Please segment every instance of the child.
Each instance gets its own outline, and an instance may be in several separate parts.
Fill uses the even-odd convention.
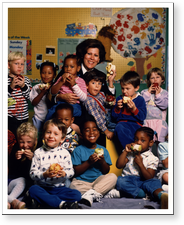
[[[162,168],[157,175],[159,180],[160,180],[163,185],[162,187],[163,189],[168,191],[168,142],[162,142],[164,143],[159,143],[158,146],[158,152],[159,160],[161,160],[163,166]]]
[[[167,91],[162,89],[161,86],[165,80],[165,78],[162,72],[159,68],[153,68],[148,72],[147,77],[147,83],[148,89],[143,90],[141,93],[146,102],[147,110],[147,115],[145,121],[144,120],[144,125],[151,128],[155,131],[157,132],[158,140],[158,142],[164,142],[165,140],[165,136],[167,135],[168,131],[168,127],[166,122],[166,118],[168,103],[168,93]]]
[[[83,144],[75,148],[72,154],[72,160],[74,167],[75,172],[75,176],[71,183],[70,188],[79,190],[82,194],[82,198],[80,202],[89,206],[91,206],[94,200],[99,201],[103,196],[106,193],[114,187],[116,183],[117,179],[116,175],[112,173],[108,174],[110,168],[111,162],[110,156],[106,148],[97,144],[96,142],[100,134],[94,118],[91,119],[91,120],[84,122],[82,130],[83,138]],[[99,155],[94,151],[98,149],[103,152]]]
[[[105,106],[106,98],[103,92],[100,92],[103,82],[105,82],[104,77],[101,77],[100,74],[97,73],[97,71],[90,71],[85,74],[85,80],[88,92],[86,101],[83,102],[84,105],[89,115],[92,115],[96,121],[98,128],[103,132],[104,132],[108,139],[112,139],[114,133],[107,128],[106,121],[106,110]]]
[[[45,204],[52,208],[65,208],[63,209],[74,208],[72,209],[78,208],[77,200],[78,202],[81,198],[81,195],[79,191],[68,188],[64,186],[65,180],[72,177],[74,173],[71,157],[69,152],[63,148],[60,147],[60,144],[64,141],[66,134],[67,129],[66,126],[55,118],[54,118],[45,122],[43,129],[43,138],[44,142],[43,146],[39,148],[34,152],[34,156],[32,162],[30,173],[31,178],[35,181],[35,185],[31,186],[29,190],[29,194],[31,198],[35,199],[39,204]],[[56,170],[51,169],[52,164],[57,164],[60,168]]]
[[[126,146],[122,153],[117,160],[116,165],[118,169],[123,168],[122,175],[118,177],[116,188],[118,191],[113,190],[114,196],[118,197],[122,194],[135,198],[142,198],[146,197],[146,193],[150,194],[154,197],[161,200],[161,208],[168,209],[168,194],[163,191],[161,183],[159,179],[154,179],[155,173],[157,169],[159,161],[157,157],[152,154],[151,149],[152,145],[153,147],[154,142],[153,140],[154,132],[151,128],[147,127],[141,127],[135,132],[134,143],[128,144]],[[135,150],[135,144],[140,145],[142,149]],[[117,195],[119,190],[119,196]]]
[[[8,206],[16,209],[25,207],[25,203],[24,202],[20,202],[17,198],[18,197],[29,188],[32,184],[32,180],[30,179],[29,172],[33,155],[33,152],[36,146],[37,142],[37,130],[31,123],[27,122],[25,122],[20,125],[17,130],[17,137],[18,143],[15,143],[10,154],[8,158],[8,170],[9,168],[8,177],[8,183],[9,181],[8,190]]]
[[[136,92],[139,90],[140,82],[140,78],[138,74],[136,72],[132,71],[128,71],[121,77],[120,82],[122,94],[122,96],[117,97],[116,102],[116,104],[112,111],[112,117],[117,123],[117,124],[114,131],[114,135],[117,136],[123,148],[129,143],[133,142],[134,138],[134,135],[135,131],[143,125],[143,122],[146,117],[146,113],[147,113],[145,101],[143,97],[138,93]],[[129,97],[129,98],[126,103],[125,101],[125,97],[126,98]]]
[[[71,105],[67,103],[65,103],[58,105],[56,108],[55,116],[57,119],[65,124],[67,128],[67,133],[64,141],[61,146],[70,152],[71,155],[76,146],[78,146],[79,137],[77,133],[71,128],[71,124],[72,125],[74,120],[73,113],[73,109],[72,105]]]
[[[8,130],[10,130],[16,137],[16,131],[20,124],[24,122],[27,122],[29,117],[28,109],[28,105],[29,95],[32,87],[30,81],[26,76],[22,76],[21,73],[23,73],[24,69],[25,60],[26,60],[25,56],[20,52],[11,52],[8,56],[8,66],[9,70],[8,79],[8,100],[12,100],[14,104],[10,104],[8,107]]]
[[[79,62],[76,55],[69,55],[65,57],[64,62],[64,70],[65,72],[57,81],[52,87],[51,90],[51,94],[54,95],[59,94],[74,93],[77,97],[77,103],[72,105],[74,109],[74,114],[73,112],[74,117],[80,117],[82,113],[80,102],[81,101],[82,102],[86,100],[87,96],[87,92],[85,82],[83,79],[77,76],[77,72],[81,69],[80,68]],[[59,101],[50,109],[46,118],[46,120],[50,119],[55,111],[55,109],[57,105],[62,103],[64,102]]]
[[[47,95],[50,88],[56,75],[57,66],[52,62],[45,62],[41,64],[40,69],[40,77],[41,75],[42,84],[38,84],[34,86],[33,87],[30,93],[30,100],[31,102],[34,107],[34,115],[32,119],[34,125],[38,130],[38,132],[41,132],[43,127],[43,124],[45,120],[49,106],[48,101]]]

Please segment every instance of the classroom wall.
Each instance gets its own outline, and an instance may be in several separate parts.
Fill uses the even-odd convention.
[[[25,38],[21,38],[21,36],[30,37],[26,40],[31,40],[31,50],[32,70],[32,74],[28,76],[31,79],[40,79],[39,70],[36,69],[36,54],[43,54],[43,61],[46,60],[52,61],[58,64],[57,49],[57,44],[58,38],[68,38],[65,32],[66,25],[74,23],[78,24],[79,22],[83,26],[92,23],[96,25],[98,31],[104,26],[109,24],[111,18],[91,17],[91,8],[8,8],[8,34],[9,40],[25,40]],[[116,80],[120,79],[120,77],[127,71],[131,69],[127,64],[130,58],[124,58],[117,53],[111,47],[111,56],[113,59],[113,64],[115,64],[117,69],[117,75]],[[151,56],[145,63],[144,67],[145,75],[148,71],[147,66],[151,61],[153,67],[157,67],[161,68],[163,66],[162,53],[163,49],[162,48],[157,51],[157,57]],[[45,51],[46,46],[56,46],[56,52],[55,56],[46,56]],[[121,10],[123,8],[112,8],[112,15]],[[160,8],[154,8],[161,16],[164,10]],[[135,61],[132,58],[131,61]],[[79,38],[77,37],[71,37],[74,38]]]

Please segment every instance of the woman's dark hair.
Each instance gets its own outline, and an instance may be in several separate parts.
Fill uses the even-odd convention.
[[[56,72],[59,68],[57,64],[56,66],[56,64],[52,62],[47,61],[45,62],[44,62],[37,66],[37,69],[40,69],[40,74],[42,71],[44,66],[51,66],[53,68],[54,74],[56,77]]]
[[[153,140],[154,136],[154,130],[148,127],[140,127],[140,128],[136,130],[135,134],[135,136],[137,132],[143,132],[147,134],[150,139],[150,141]]]
[[[76,59],[77,65],[80,66],[81,64],[81,63],[78,57],[76,56],[78,55],[71,54],[69,55],[67,55],[64,59],[63,66],[64,66],[67,59]]]
[[[129,71],[127,72],[122,76],[120,80],[120,85],[121,83],[126,84],[132,84],[134,87],[135,88],[139,86],[140,86],[140,77],[138,73],[134,71]]]
[[[76,54],[81,61],[83,61],[84,55],[88,52],[86,51],[90,48],[98,48],[99,50],[99,56],[100,60],[99,63],[103,62],[104,60],[105,62],[105,49],[103,45],[99,40],[95,39],[87,39],[85,40],[79,44],[77,45],[76,50]]]
[[[94,79],[95,81],[99,81],[103,83],[102,84],[104,83],[106,78],[105,75],[106,74],[100,73],[96,70],[91,70],[93,71],[86,72],[84,78],[84,79],[86,83],[86,85],[88,85],[90,81]]]

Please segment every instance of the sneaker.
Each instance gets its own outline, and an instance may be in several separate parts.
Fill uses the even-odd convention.
[[[163,183],[162,188],[163,190],[168,193],[168,185],[164,184]]]
[[[91,207],[93,202],[93,201],[97,200],[96,201],[100,202],[100,201],[103,196],[103,195],[97,192],[93,189],[88,190],[87,192],[82,195],[82,199],[80,201],[81,204],[84,204]]]
[[[161,196],[161,209],[168,209],[168,193],[166,193],[164,192]]]
[[[120,198],[120,192],[118,190],[114,189],[110,190],[104,197],[105,198]]]
[[[78,209],[78,203],[76,202],[64,202],[61,207],[61,209]]]

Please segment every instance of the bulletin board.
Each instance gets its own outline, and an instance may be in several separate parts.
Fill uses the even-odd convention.
[[[8,55],[11,52],[18,51],[22,53],[23,53],[23,54],[26,58],[26,65],[24,67],[24,75],[32,75],[32,41],[30,40],[8,40]]]

